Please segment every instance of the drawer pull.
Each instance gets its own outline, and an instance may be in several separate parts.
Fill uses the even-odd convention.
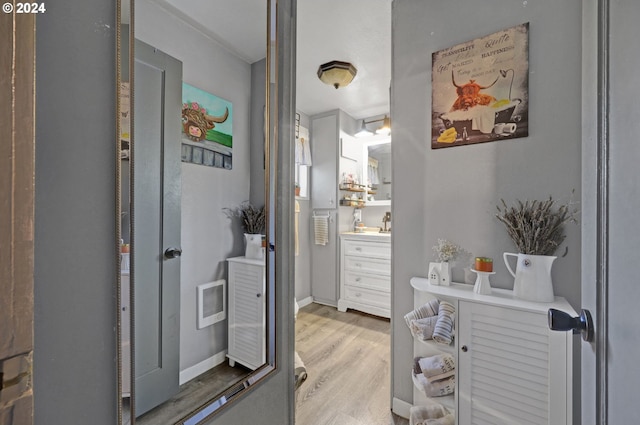
[[[356,283],[357,282],[360,282],[362,280],[360,279],[362,278],[359,277],[355,278]]]
[[[357,292],[355,294],[356,297],[360,297],[363,295],[361,293]]]
[[[360,268],[363,266],[359,263],[355,263],[356,268],[357,267],[361,267]]]
[[[362,248],[360,247],[355,247],[355,250],[360,252],[361,250],[362,252]]]

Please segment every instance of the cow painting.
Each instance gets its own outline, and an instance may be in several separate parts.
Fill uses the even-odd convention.
[[[462,85],[457,84],[455,80],[453,70],[452,72],[452,82],[455,87],[458,96],[451,108],[450,112],[461,110],[467,111],[466,110],[477,105],[488,105],[497,100],[491,95],[480,93],[481,90],[485,90],[493,86],[498,81],[499,75],[494,82],[487,86],[481,86],[472,79],[467,83]]]
[[[208,115],[206,109],[195,102],[191,102],[190,104],[187,103],[183,104],[182,113],[182,123],[184,133],[193,141],[199,142],[205,139],[208,130],[215,128],[215,123],[224,123],[228,117],[230,111],[226,107],[224,114],[217,116]]]

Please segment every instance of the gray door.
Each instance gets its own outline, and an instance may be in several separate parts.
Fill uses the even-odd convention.
[[[596,342],[592,344],[582,343],[582,424],[612,425],[638,423],[638,383],[640,379],[640,368],[638,364],[638,348],[640,344],[640,329],[636,315],[640,298],[640,285],[638,281],[638,260],[640,256],[640,227],[637,222],[640,209],[640,187],[638,169],[640,158],[638,103],[640,56],[628,52],[629,43],[640,38],[640,26],[636,23],[640,12],[640,4],[637,0],[603,1],[590,0],[584,3],[583,24],[584,44],[583,81],[583,112],[583,247],[582,308],[591,310],[595,321]],[[610,22],[599,41],[596,36],[602,20]]]
[[[181,176],[180,171],[180,135],[182,63],[150,46],[136,40],[135,48],[134,101],[133,182],[132,205],[133,242],[132,284],[134,292],[134,322],[135,412],[138,416],[170,398],[179,391],[179,329],[180,307],[180,255],[166,255],[167,249],[180,247]]]

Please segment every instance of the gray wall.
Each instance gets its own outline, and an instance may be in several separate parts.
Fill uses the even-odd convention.
[[[111,0],[69,0],[50,8],[37,19],[36,44],[37,79],[36,123],[35,276],[35,325],[34,378],[35,423],[42,425],[88,424],[111,425],[116,424],[116,322],[115,283],[117,278],[115,225],[116,221],[115,93],[115,7]]]
[[[392,396],[410,403],[413,399],[410,372],[413,342],[402,316],[413,308],[413,293],[408,280],[413,276],[426,276],[429,261],[433,260],[432,246],[441,238],[451,239],[475,255],[494,257],[495,274],[492,278],[492,286],[512,288],[513,280],[502,262],[502,253],[515,250],[503,227],[494,217],[496,204],[503,198],[508,202],[518,199],[543,199],[550,196],[566,202],[575,188],[574,200],[579,201],[581,186],[580,158],[581,154],[580,96],[581,84],[581,0],[561,1],[545,0],[530,2],[494,0],[475,1],[395,0],[393,4],[393,60],[392,64],[393,166],[393,261],[392,270],[394,285]],[[431,53],[523,22],[530,22],[529,137],[513,140],[434,150],[430,149],[431,75]],[[552,273],[556,295],[565,296],[577,309],[580,299],[580,226],[570,225],[567,229],[568,256],[556,260]],[[463,270],[454,268],[454,280],[463,280]],[[579,400],[579,382],[574,387],[574,394]]]
[[[225,215],[223,208],[236,206],[250,197],[250,132],[252,67],[197,31],[148,0],[138,0],[136,4],[135,37],[182,61],[184,82],[233,102],[233,166],[232,170],[182,163],[182,249],[181,266],[180,371],[202,362],[227,348],[227,321],[222,321],[200,330],[196,329],[196,287],[201,284],[226,277],[226,258],[243,255],[242,230]],[[264,95],[263,88],[258,94]]]

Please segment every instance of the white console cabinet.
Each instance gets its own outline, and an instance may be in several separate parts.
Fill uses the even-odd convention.
[[[416,308],[433,298],[448,301],[456,307],[455,336],[452,346],[444,346],[433,341],[414,341],[414,356],[425,357],[447,351],[454,355],[456,366],[455,394],[445,397],[435,397],[429,400],[418,388],[414,388],[414,405],[422,405],[432,401],[439,402],[456,413],[456,424],[462,425],[486,423],[510,425],[523,424],[572,425],[572,334],[568,332],[556,332],[548,329],[547,314],[549,308],[559,309],[575,316],[575,311],[563,298],[557,297],[553,303],[536,303],[514,299],[512,291],[494,288],[491,295],[481,295],[473,293],[473,285],[455,284],[448,286],[432,286],[425,278],[412,278]]]
[[[340,296],[338,302],[338,310],[344,312],[349,308],[388,318],[390,317],[391,267],[391,248],[389,235],[365,234],[340,234]]]
[[[265,306],[265,260],[254,260],[243,257],[227,258],[228,264],[229,312],[228,319],[228,349],[227,356],[232,367],[237,362],[253,370],[265,363],[266,359]]]

